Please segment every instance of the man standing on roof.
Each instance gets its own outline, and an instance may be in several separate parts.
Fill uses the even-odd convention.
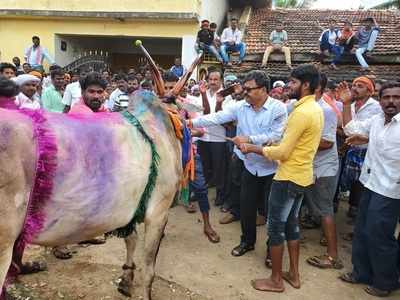
[[[40,38],[37,36],[33,36],[32,39],[33,45],[26,49],[24,57],[25,61],[26,62],[30,64],[33,69],[37,69],[41,71],[43,71],[43,59],[47,59],[50,64],[54,64],[55,63],[53,58],[51,57],[46,49],[40,45]]]

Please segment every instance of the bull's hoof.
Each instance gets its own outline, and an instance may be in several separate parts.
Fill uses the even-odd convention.
[[[39,272],[46,271],[48,270],[46,261],[34,261],[30,262],[27,262],[23,264],[22,265],[20,268],[20,274],[24,275],[37,273]]]
[[[123,295],[127,297],[132,297],[131,290],[131,282],[128,282],[128,280],[122,277],[121,280],[118,285],[118,291]]]

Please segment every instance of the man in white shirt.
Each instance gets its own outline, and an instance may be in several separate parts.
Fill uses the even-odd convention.
[[[12,78],[19,87],[20,93],[16,97],[15,104],[20,108],[36,110],[40,109],[40,104],[39,99],[36,95],[37,90],[37,86],[40,82],[40,79],[32,75],[28,74],[23,74],[16,77]]]
[[[24,58],[26,62],[30,64],[32,68],[36,69],[37,68],[41,70],[43,70],[43,60],[46,59],[51,65],[55,63],[53,58],[51,57],[46,49],[40,45],[40,38],[37,36],[33,36],[32,39],[33,45],[29,47],[25,50]]]
[[[357,208],[361,197],[363,187],[359,180],[361,169],[367,149],[367,145],[363,145],[359,146],[350,146],[347,152],[345,160],[342,182],[350,191],[348,217],[354,218],[357,212]],[[354,80],[351,87],[351,92],[352,102],[348,109],[351,109],[352,118],[359,121],[363,121],[369,119],[375,115],[382,112],[379,102],[370,97],[374,94],[374,84],[371,79],[365,76],[362,76],[355,79]]]
[[[370,285],[364,290],[369,294],[381,297],[388,296],[391,292],[399,287],[400,270],[398,262],[399,246],[394,236],[400,213],[400,174],[399,170],[400,162],[400,83],[396,82],[384,83],[379,93],[380,102],[383,112],[362,121],[353,118],[350,108],[351,93],[346,83],[339,84],[339,92],[344,104],[343,120],[345,133],[350,136],[345,142],[352,145],[358,145],[368,143],[368,149],[361,173],[360,180],[365,188],[360,202],[357,220],[355,225],[352,249],[352,258],[353,268],[352,272],[344,274],[339,278],[350,283],[362,283]]]
[[[311,187],[307,189],[305,196],[305,203],[313,216],[321,219],[323,234],[326,240],[327,248],[326,254],[318,256],[314,256],[307,259],[308,263],[317,267],[326,269],[330,268],[337,269],[343,268],[343,264],[338,255],[336,227],[334,217],[334,199],[337,182],[337,176],[339,168],[339,161],[336,140],[336,134],[338,121],[338,117],[335,111],[324,99],[323,95],[328,81],[325,75],[321,73],[320,89],[316,93],[316,99],[320,99],[318,102],[322,109],[324,114],[324,125],[321,140],[313,162],[314,182]]]
[[[81,87],[79,81],[79,77],[84,77],[87,75],[85,73],[81,73],[80,76],[78,76],[78,80],[71,83],[66,86],[63,97],[62,102],[65,106],[64,111],[64,113],[68,113],[72,106],[79,102],[80,102],[82,96],[81,91]]]
[[[229,56],[227,51],[237,52],[238,50],[240,54],[238,64],[240,65],[245,57],[246,49],[246,45],[242,41],[242,34],[238,27],[238,20],[235,18],[231,18],[231,27],[225,28],[221,36],[221,42],[222,44],[220,48],[222,59],[223,57],[224,64],[230,64],[229,60]]]
[[[217,194],[215,202],[216,205],[222,205],[225,199],[224,192],[224,187],[226,168],[226,139],[224,138],[226,135],[226,131],[224,127],[216,124],[207,128],[203,136],[199,138],[198,145],[198,151],[200,155],[203,166],[203,170],[204,176],[208,185],[216,185]],[[222,103],[217,103],[216,99],[218,90],[219,92],[222,88],[222,74],[217,70],[211,70],[208,75],[208,89],[205,88],[204,84],[200,84],[200,91],[202,99],[203,114],[205,115],[222,110]]]

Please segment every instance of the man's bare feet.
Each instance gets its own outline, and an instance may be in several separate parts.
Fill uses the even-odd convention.
[[[293,288],[300,289],[301,284],[300,281],[299,274],[295,275],[291,275],[290,272],[283,272],[282,275],[283,279],[290,284]]]
[[[214,229],[210,226],[211,227],[204,227],[204,233],[207,237],[210,242],[213,243],[218,243],[220,242],[220,238],[219,236]]]
[[[278,283],[274,281],[270,278],[265,278],[267,279],[260,279],[252,280],[251,283],[252,287],[257,290],[261,291],[272,292],[282,293],[284,290],[284,286],[282,281],[279,283]]]

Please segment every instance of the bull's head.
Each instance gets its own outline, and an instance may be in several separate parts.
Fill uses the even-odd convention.
[[[143,53],[150,66],[150,70],[152,73],[155,85],[156,92],[159,97],[164,101],[162,102],[170,103],[174,103],[176,98],[180,93],[189,79],[196,67],[201,63],[202,59],[202,53],[197,56],[197,57],[186,72],[180,79],[176,84],[172,90],[167,93],[166,94],[164,81],[158,69],[156,64],[148,52],[145,48],[140,40],[135,41],[135,45],[139,47]]]

